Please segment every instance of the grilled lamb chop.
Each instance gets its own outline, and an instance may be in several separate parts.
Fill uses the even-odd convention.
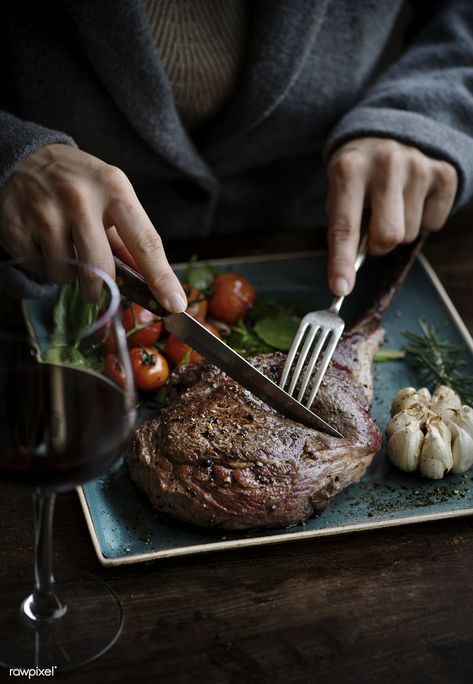
[[[379,316],[389,303],[408,269],[417,250],[410,247],[407,262],[397,271],[397,278],[358,323],[341,340],[313,405],[313,410],[343,434],[343,439],[335,438],[291,420],[273,410],[211,364],[183,367],[172,377],[172,400],[159,416],[148,421],[136,430],[127,458],[131,478],[148,496],[153,506],[162,514],[194,525],[232,529],[288,526],[305,520],[322,510],[337,493],[363,476],[382,443],[381,434],[370,412],[372,394],[371,359],[385,337]],[[255,357],[249,361],[276,382],[279,378],[285,359],[284,354],[272,353]]]

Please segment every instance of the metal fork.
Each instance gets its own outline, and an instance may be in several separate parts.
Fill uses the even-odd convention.
[[[297,400],[302,403],[315,367],[322,353],[315,377],[312,382],[309,398],[305,403],[306,408],[310,409],[346,324],[338,314],[345,296],[335,297],[328,309],[309,313],[302,319],[288,354],[279,384],[283,390],[286,386],[291,368],[295,360],[300,347],[303,342],[295,368],[290,378],[290,382],[287,391],[289,395],[294,396],[303,369],[310,351],[309,360],[300,384]],[[360,242],[355,265],[355,272],[357,272],[366,258],[368,245],[368,235],[364,234]]]

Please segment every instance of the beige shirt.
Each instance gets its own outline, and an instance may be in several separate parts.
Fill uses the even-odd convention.
[[[189,129],[195,129],[207,121],[223,107],[233,92],[242,68],[246,41],[247,0],[143,0],[146,13],[158,48],[160,59],[167,73],[172,89],[177,109],[184,125]]]

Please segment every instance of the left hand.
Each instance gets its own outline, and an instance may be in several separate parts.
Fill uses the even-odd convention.
[[[363,211],[366,207],[372,209],[369,227],[369,252],[374,255],[385,254],[397,245],[414,241],[421,228],[433,231],[439,230],[444,225],[455,199],[458,182],[457,172],[450,163],[429,157],[415,147],[405,145],[390,139],[367,137],[352,140],[337,149],[329,160],[328,169],[328,192],[327,209],[329,220],[328,238],[329,246],[329,287],[338,296],[349,294],[355,283],[354,264],[360,237],[360,227]]]

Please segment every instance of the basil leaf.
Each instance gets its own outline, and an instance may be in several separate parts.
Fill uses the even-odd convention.
[[[276,317],[269,317],[259,320],[254,327],[254,331],[259,338],[268,345],[277,350],[284,352],[288,352],[298,328],[300,321],[299,317],[291,316],[280,316]]]
[[[55,346],[65,345],[67,334],[66,328],[68,319],[67,310],[68,312],[68,300],[70,296],[69,287],[65,286],[61,291],[57,302],[54,307],[53,314],[54,329],[50,340],[52,345]]]
[[[54,328],[50,338],[51,348],[45,353],[45,362],[69,364],[99,372],[103,372],[103,362],[98,352],[84,355],[79,348],[81,341],[76,335],[91,325],[97,318],[104,302],[105,294],[103,294],[99,303],[93,304],[83,302],[80,292],[78,278],[72,283],[63,287],[53,310],[53,318]]]
[[[184,275],[183,282],[187,283],[188,285],[201,291],[205,291],[209,289],[219,271],[216,267],[204,264],[197,263],[197,257],[194,255],[190,260]]]
[[[245,357],[273,351],[275,349],[268,345],[257,336],[253,329],[249,327],[241,320],[233,327],[229,336],[225,338],[225,342],[238,353]]]
[[[291,300],[277,299],[271,299],[257,298],[251,308],[247,310],[246,318],[254,323],[258,322],[262,319],[267,318],[294,317],[301,318],[311,309],[305,304]]]
[[[76,332],[88,327],[97,319],[104,297],[103,293],[99,303],[85,303],[82,298],[80,291],[79,282],[77,277],[74,282],[69,285],[70,291],[70,296],[68,304],[68,310],[71,336]]]
[[[78,278],[74,282],[63,287],[53,311],[54,330],[51,336],[51,343],[53,346],[78,345],[78,340],[75,336],[78,332],[88,327],[97,319],[104,300],[104,293],[99,303],[93,304],[84,302],[81,297]]]
[[[65,346],[56,346],[47,350],[44,356],[45,362],[50,363],[64,364],[89,369],[98,372],[103,372],[103,363],[101,359],[98,355],[92,355],[85,358],[78,349],[74,347],[63,345]]]

